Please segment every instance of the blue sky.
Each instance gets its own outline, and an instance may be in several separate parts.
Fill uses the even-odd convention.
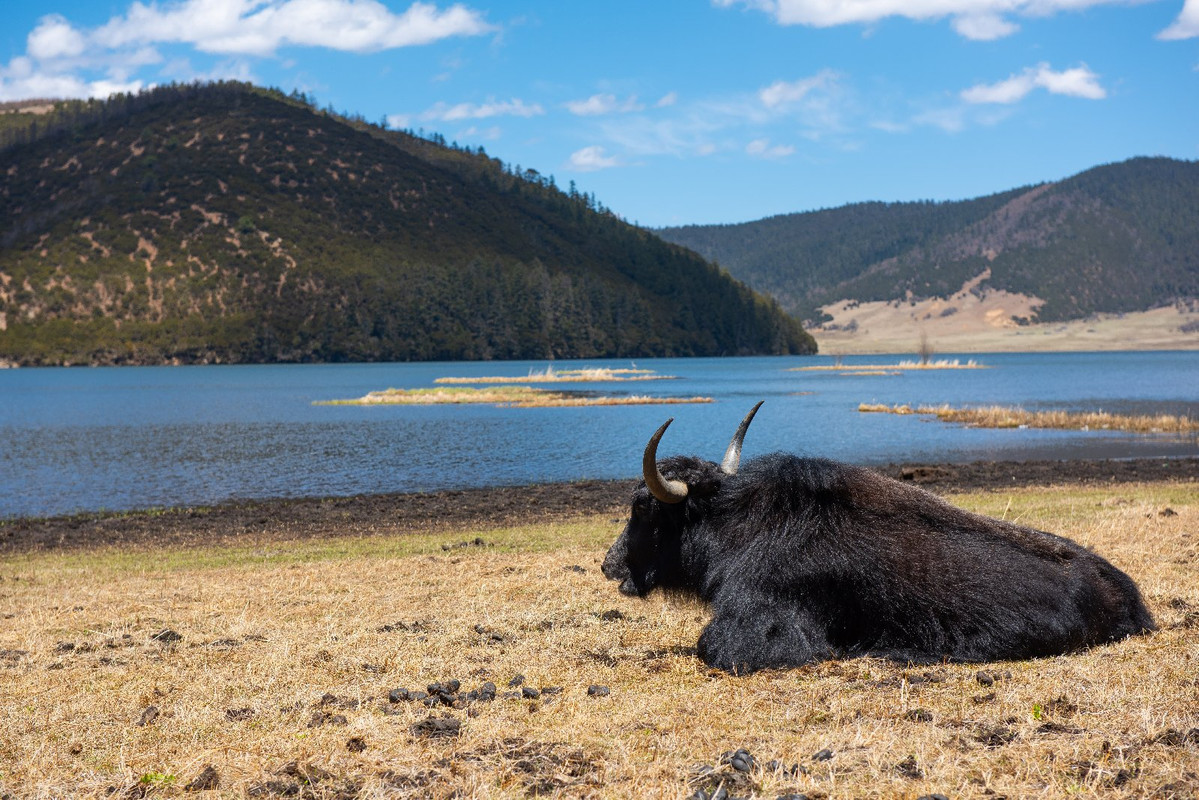
[[[647,225],[734,222],[867,200],[957,200],[1066,176],[1096,165],[1145,154],[1199,159],[1199,0],[673,0],[409,2],[405,0],[38,0],[0,3],[0,100],[94,96],[174,81],[235,78],[307,93],[321,105],[397,126],[435,131],[460,144],[482,145],[491,155],[577,185],[629,220]]]

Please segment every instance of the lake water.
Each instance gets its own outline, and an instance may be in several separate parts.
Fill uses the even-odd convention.
[[[647,437],[668,417],[676,417],[659,454],[690,453],[718,460],[742,416],[757,400],[766,400],[746,440],[745,457],[781,449],[866,464],[918,462],[1199,455],[1196,437],[1142,436],[1115,433],[969,429],[916,417],[858,413],[859,402],[971,405],[994,404],[1139,413],[1162,412],[1199,415],[1199,352],[968,355],[989,369],[906,372],[902,375],[848,376],[833,373],[788,371],[793,367],[832,363],[829,357],[637,360],[638,365],[679,379],[644,383],[574,384],[568,387],[618,393],[713,397],[715,403],[702,405],[511,409],[482,406],[314,406],[314,401],[358,397],[374,389],[426,387],[440,376],[526,375],[547,362],[227,366],[0,370],[0,517],[215,503],[233,499],[339,495],[505,485],[636,476]],[[630,361],[554,362],[555,369],[589,366],[629,367]],[[895,362],[899,357],[846,356],[844,365]]]

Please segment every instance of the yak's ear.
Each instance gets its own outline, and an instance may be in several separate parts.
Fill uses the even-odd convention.
[[[739,467],[741,452],[747,430],[754,417],[764,401],[759,401],[748,413],[739,426],[726,451],[720,467],[721,471],[727,475],[735,475]]]

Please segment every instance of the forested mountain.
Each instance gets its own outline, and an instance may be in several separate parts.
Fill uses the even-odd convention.
[[[840,300],[887,301],[948,297],[989,269],[991,273],[973,291],[999,289],[1040,298],[1038,321],[1077,319],[1096,312],[1137,311],[1199,298],[1199,162],[1156,158],[1140,158],[1098,167],[1065,180],[961,202],[865,203],[820,211],[779,216],[742,224],[669,228],[657,233],[713,260],[756,289],[770,294],[800,319],[821,320],[820,306]]]
[[[166,87],[98,102],[58,103],[50,114],[0,114],[0,359],[22,364],[311,361],[659,356],[812,352],[815,345],[792,317],[694,254],[622,221],[586,195],[562,191],[534,171],[512,170],[484,154],[315,109],[304,97],[234,83]]]

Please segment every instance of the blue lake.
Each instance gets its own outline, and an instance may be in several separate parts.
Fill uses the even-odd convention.
[[[766,401],[746,439],[745,456],[783,450],[867,464],[1020,459],[1109,458],[1199,455],[1197,438],[1113,433],[970,429],[917,417],[859,413],[860,402],[969,405],[991,405],[1199,415],[1199,352],[940,355],[979,361],[987,370],[910,371],[896,376],[789,371],[794,367],[833,363],[826,357],[637,360],[638,365],[679,379],[641,383],[575,384],[567,387],[615,393],[713,397],[715,403],[702,405],[511,409],[482,406],[314,406],[314,401],[354,398],[376,389],[426,387],[442,376],[528,375],[548,362],[296,365],[0,370],[0,517],[217,503],[233,499],[342,495],[638,476],[642,449],[651,433],[668,417],[676,417],[659,454],[692,453],[718,460],[742,415],[758,400]],[[589,366],[629,367],[629,361],[554,362],[555,369]],[[898,356],[844,357],[843,364],[896,363]]]

